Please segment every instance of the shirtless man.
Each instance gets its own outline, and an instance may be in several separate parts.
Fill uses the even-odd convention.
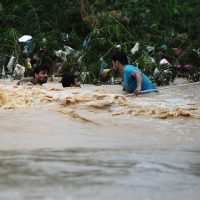
[[[34,67],[33,73],[33,77],[30,77],[24,78],[17,82],[17,85],[23,85],[21,84],[31,83],[35,85],[39,84],[40,85],[41,85],[47,82],[48,76],[48,67],[41,65],[36,65],[38,66]]]

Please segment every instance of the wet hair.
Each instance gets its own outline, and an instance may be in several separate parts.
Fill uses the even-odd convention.
[[[41,65],[36,65],[33,69],[33,74],[37,73],[35,74],[37,74],[42,71],[49,71],[49,68],[47,66]]]
[[[63,87],[71,87],[71,84],[75,84],[75,77],[76,79],[75,75],[69,74],[64,74],[62,77],[62,78],[61,82]]]
[[[117,61],[121,62],[120,63],[124,65],[128,64],[128,59],[126,53],[122,51],[117,51],[113,53],[112,56],[112,60],[116,62]]]

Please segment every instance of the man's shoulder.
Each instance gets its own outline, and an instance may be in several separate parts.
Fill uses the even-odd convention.
[[[125,72],[131,72],[135,70],[140,71],[136,66],[132,65],[126,65],[124,69]]]
[[[133,65],[129,65],[131,64],[127,65],[126,64],[125,69],[130,69],[128,68],[133,69],[137,68],[135,69],[139,68]]]
[[[17,85],[29,83],[35,84],[35,81],[34,77],[26,77],[28,78],[24,78],[17,82]]]

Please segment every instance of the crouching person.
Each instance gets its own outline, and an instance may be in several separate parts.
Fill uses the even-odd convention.
[[[158,92],[158,90],[156,90],[155,86],[151,80],[139,69],[135,66],[131,65],[128,64],[128,60],[127,56],[124,52],[120,51],[118,51],[113,53],[112,57],[113,69],[119,71],[122,81],[123,89],[128,92],[133,93],[131,92],[135,93],[136,96],[140,94],[142,92],[149,92],[153,91],[154,92]]]
[[[17,82],[17,85],[23,85],[21,84],[31,83],[35,85],[39,84],[40,85],[41,85],[47,82],[48,76],[48,67],[42,65],[38,65],[34,67],[33,72],[33,77],[30,77],[24,78]]]

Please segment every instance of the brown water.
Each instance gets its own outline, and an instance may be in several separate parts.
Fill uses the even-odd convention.
[[[159,94],[150,94],[137,97],[126,97],[122,94],[120,86],[84,86],[80,88],[63,89],[57,84],[48,84],[42,87],[28,86],[14,87],[8,82],[0,82],[0,194],[0,199],[60,199],[140,199],[144,200],[165,199],[199,199],[200,193],[200,118],[200,84],[161,89]]]

